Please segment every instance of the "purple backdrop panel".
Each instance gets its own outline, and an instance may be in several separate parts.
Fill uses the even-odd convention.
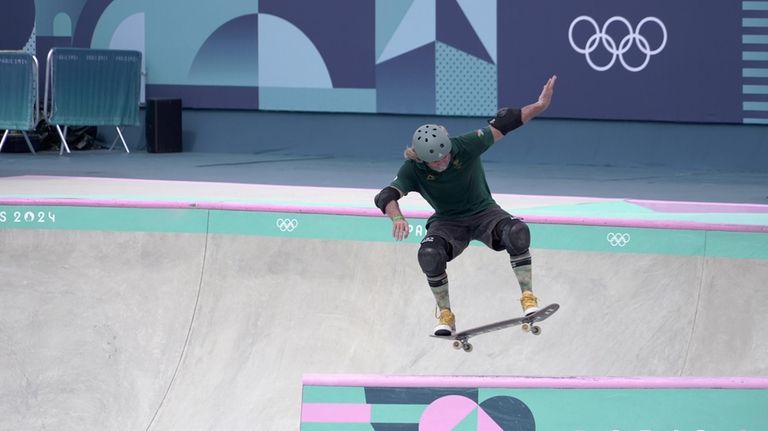
[[[375,0],[326,0],[321,2],[301,0],[259,0],[259,12],[277,16],[288,21],[300,29],[314,44],[322,56],[330,73],[332,82],[334,88],[375,88]]]
[[[663,0],[590,0],[586,1],[547,0],[534,2],[498,2],[499,79],[499,105],[520,105],[523,101],[534,100],[548,76],[555,74],[559,76],[556,100],[545,115],[554,117],[710,122],[741,122],[742,111],[741,64],[741,47],[742,27],[740,1],[722,1],[702,2],[694,0],[669,1]]]

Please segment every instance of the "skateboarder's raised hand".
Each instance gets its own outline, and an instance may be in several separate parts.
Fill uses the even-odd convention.
[[[510,262],[522,293],[521,304],[525,314],[531,314],[538,310],[538,301],[532,290],[530,242],[530,232],[527,224],[502,209],[493,199],[487,183],[480,156],[508,133],[522,126],[546,110],[551,102],[557,77],[553,75],[545,83],[537,100],[520,108],[501,108],[486,126],[460,135],[450,136],[446,128],[435,124],[425,124],[416,129],[410,145],[404,152],[405,159],[393,181],[374,197],[375,205],[393,221],[393,237],[397,240],[407,239],[409,227],[399,208],[398,199],[413,191],[420,193],[436,212],[427,220],[427,232],[421,243],[418,253],[418,262],[425,275],[440,311],[438,324],[433,331],[436,336],[455,334],[455,317],[451,310],[448,289],[447,263],[459,256],[472,240],[477,240],[497,251],[505,250],[509,254]]]

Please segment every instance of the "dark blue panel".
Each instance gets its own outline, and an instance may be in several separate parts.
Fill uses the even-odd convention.
[[[112,0],[88,0],[81,13],[76,23],[72,24],[77,26],[74,30],[73,41],[73,47],[84,48],[90,48],[96,25],[106,9],[112,2]]]
[[[445,0],[437,2],[436,6],[437,24],[437,40],[492,64],[493,60],[487,51],[463,12],[455,0]]]
[[[435,44],[431,43],[413,51],[379,64],[376,71],[377,105],[377,111],[383,113],[426,114],[435,114]]]
[[[258,109],[258,87],[208,86],[162,85],[146,85],[146,98],[181,98],[185,108],[228,109]]]
[[[536,431],[535,419],[529,407],[524,403],[516,398],[508,396],[496,396],[481,403],[480,406],[493,420],[502,430],[529,431]]]
[[[249,76],[255,83],[258,75],[258,14],[240,16],[219,27],[203,44],[196,56],[190,69],[190,77],[202,79],[210,83],[241,83],[246,84]]]
[[[290,0],[259,0],[259,12],[270,14],[283,18],[299,28],[310,38],[321,54],[329,70],[334,88],[374,88],[375,78],[375,0],[326,0],[322,1]]]
[[[365,387],[366,404],[397,404],[420,405],[428,405],[440,398],[451,395],[459,395],[474,401],[478,402],[478,389],[466,388],[403,388],[389,387],[385,388]]]
[[[592,0],[588,1],[553,0],[541,2],[526,2],[522,8],[519,2],[498,1],[499,78],[499,100],[501,105],[518,106],[535,100],[546,79],[554,73],[559,76],[555,97],[547,115],[558,117],[676,121],[741,122],[741,2],[684,0],[672,2],[665,0]],[[569,27],[582,14],[591,17],[601,29],[604,23],[615,16],[626,18],[634,31],[643,18],[656,17],[664,24],[668,37],[663,51],[649,57],[647,66],[639,72],[631,72],[621,64],[621,56],[617,57],[612,67],[601,72],[592,69],[585,55],[575,51],[569,40]],[[658,47],[661,42],[662,30],[656,23],[647,22],[638,33],[646,38],[651,49]],[[576,46],[582,48],[595,31],[586,20],[574,26],[573,36]],[[613,22],[606,32],[618,46],[629,30],[619,22]],[[622,56],[630,67],[640,66],[645,59],[635,44]],[[611,57],[601,43],[590,56],[595,64],[603,66],[609,64]]]
[[[0,9],[2,12],[2,24],[0,24],[0,50],[22,50],[30,38],[35,24],[36,9],[34,1],[4,0],[0,0]]]

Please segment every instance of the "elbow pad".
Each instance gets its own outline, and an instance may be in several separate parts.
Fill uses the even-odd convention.
[[[521,110],[516,108],[502,108],[497,113],[495,118],[489,120],[488,123],[505,135],[509,132],[523,125]]]
[[[385,209],[389,202],[398,200],[401,196],[399,191],[393,187],[388,186],[383,189],[375,196],[374,201],[375,205],[385,214]]]

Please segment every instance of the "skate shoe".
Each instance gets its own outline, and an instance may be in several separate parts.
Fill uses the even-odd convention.
[[[540,310],[538,306],[538,300],[536,296],[530,291],[523,292],[520,300],[525,316],[532,314]]]
[[[454,334],[455,330],[455,317],[450,309],[445,309],[441,310],[438,319],[439,319],[438,325],[434,329],[433,334],[436,336],[450,336]]]

